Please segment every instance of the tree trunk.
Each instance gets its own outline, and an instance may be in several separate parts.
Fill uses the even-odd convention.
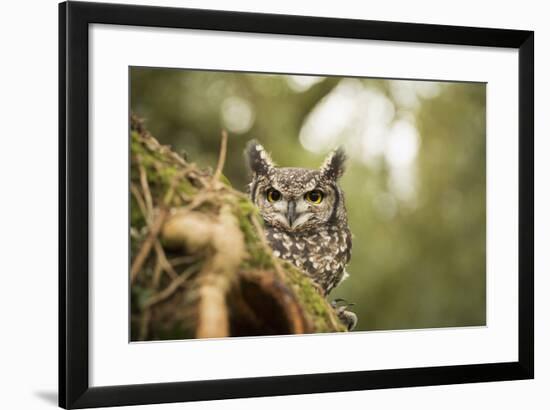
[[[219,168],[213,173],[183,158],[166,146],[162,146],[146,131],[141,120],[132,115],[131,122],[131,228],[131,340],[161,340],[186,338],[296,334],[345,331],[330,305],[307,276],[292,265],[274,257],[265,239],[261,219],[247,195],[233,189],[221,173],[225,150],[222,145]]]

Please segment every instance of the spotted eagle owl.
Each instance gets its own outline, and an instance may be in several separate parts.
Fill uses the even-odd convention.
[[[251,141],[247,146],[245,154],[252,176],[249,188],[251,199],[259,209],[264,220],[267,239],[277,257],[289,261],[306,273],[318,286],[325,296],[347,276],[345,268],[351,257],[352,238],[348,224],[343,192],[337,183],[344,171],[345,154],[341,148],[330,153],[319,169],[291,168],[276,167],[269,155],[261,145],[255,141]]]

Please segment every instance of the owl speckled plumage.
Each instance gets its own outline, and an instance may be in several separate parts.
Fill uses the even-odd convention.
[[[259,209],[265,223],[266,236],[276,256],[292,263],[306,273],[319,287],[325,296],[347,276],[345,268],[351,257],[352,237],[348,224],[343,192],[337,182],[344,172],[345,155],[342,149],[337,149],[330,154],[319,169],[289,168],[276,167],[265,149],[255,141],[251,141],[247,147],[245,153],[253,178],[249,186],[251,199]]]

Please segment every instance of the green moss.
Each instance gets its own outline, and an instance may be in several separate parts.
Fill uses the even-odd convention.
[[[323,296],[317,290],[309,277],[305,275],[293,265],[287,262],[283,262],[283,267],[286,273],[286,279],[288,284],[293,288],[307,313],[309,317],[313,320],[316,331],[320,333],[324,332],[345,331],[344,326],[340,324],[338,320],[331,320],[335,318],[332,309]],[[333,323],[338,326],[335,330]]]

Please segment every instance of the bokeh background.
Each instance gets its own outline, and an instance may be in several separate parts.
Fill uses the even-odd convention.
[[[248,140],[255,138],[261,142],[280,166],[318,167],[327,153],[336,146],[344,145],[349,157],[347,170],[341,181],[346,198],[350,226],[354,236],[352,259],[348,269],[351,277],[330,294],[330,298],[343,298],[356,304],[352,309],[360,316],[356,331],[471,326],[485,325],[486,312],[485,249],[486,230],[485,169],[485,84],[473,83],[396,80],[360,78],[282,75],[131,67],[131,110],[145,119],[147,128],[164,144],[168,144],[202,166],[216,167],[221,129],[226,129],[230,136],[224,172],[235,188],[245,190],[248,176],[242,153]]]

